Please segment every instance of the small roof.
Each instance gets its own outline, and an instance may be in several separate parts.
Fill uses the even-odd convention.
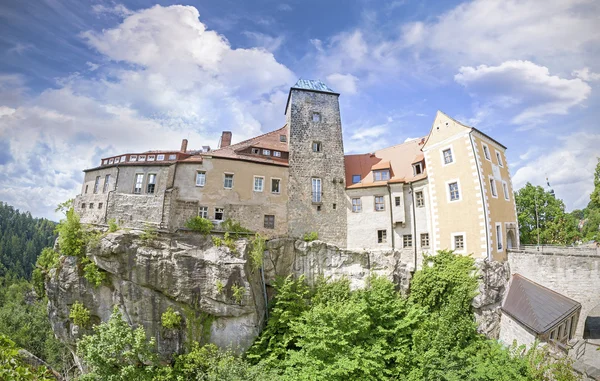
[[[291,89],[299,89],[316,91],[323,92],[327,92],[337,94],[337,93],[320,80],[299,79],[296,84]]]
[[[391,161],[380,161],[372,166],[371,169],[372,170],[388,169],[391,167],[390,162]]]
[[[502,307],[502,311],[506,313],[518,321],[538,334],[547,332],[575,311],[581,308],[581,304],[576,301],[554,291],[536,283],[518,274],[513,274],[507,296]]]

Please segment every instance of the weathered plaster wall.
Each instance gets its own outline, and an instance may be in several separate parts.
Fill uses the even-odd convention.
[[[515,321],[512,317],[506,314],[502,314],[499,338],[505,345],[512,345],[515,339],[518,345],[526,345],[529,349],[535,340],[535,334],[519,323]]]

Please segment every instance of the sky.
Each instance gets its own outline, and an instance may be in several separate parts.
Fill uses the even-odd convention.
[[[525,0],[421,1],[271,0],[168,1],[40,0],[36,1],[4,0],[0,2],[0,200],[38,216],[58,220],[55,206],[81,192],[83,169],[98,166],[101,157],[157,149],[178,149],[182,138],[187,138],[192,149],[207,145],[216,148],[222,130],[232,130],[234,142],[283,126],[287,93],[298,78],[320,79],[340,94],[340,103],[346,153],[368,152],[428,134],[437,110],[479,129],[504,144],[515,189],[528,183],[545,186],[546,176],[568,210],[586,207],[593,184],[593,174],[600,152],[600,2],[593,0]]]

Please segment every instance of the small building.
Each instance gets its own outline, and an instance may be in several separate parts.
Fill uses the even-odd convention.
[[[518,274],[514,274],[510,282],[509,290],[502,306],[502,312],[500,330],[500,340],[509,346],[515,339],[518,344],[530,346],[536,339],[541,342],[548,342],[563,347],[574,337],[581,308],[581,304],[574,300],[534,282]]]

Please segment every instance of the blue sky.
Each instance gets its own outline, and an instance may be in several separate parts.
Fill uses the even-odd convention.
[[[547,0],[542,7],[537,0],[411,1],[185,1],[181,2],[44,0],[29,2],[7,0],[0,3],[0,199],[35,215],[55,219],[54,206],[80,192],[82,169],[96,165],[101,157],[129,151],[178,148],[182,138],[188,138],[192,149],[206,144],[216,147],[221,130],[232,130],[234,142],[283,126],[287,91],[299,77],[321,79],[340,94],[346,152],[350,153],[370,151],[428,134],[437,109],[484,131],[506,145],[513,182],[517,188],[529,181],[543,186],[547,175],[557,194],[572,209],[586,206],[592,187],[593,170],[600,155],[600,26],[600,4],[593,0]]]

